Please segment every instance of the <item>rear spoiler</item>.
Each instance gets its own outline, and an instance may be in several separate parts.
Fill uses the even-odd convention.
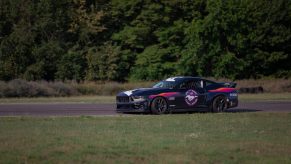
[[[228,88],[235,88],[237,84],[238,83],[230,82],[222,82],[224,83],[218,83],[222,85],[223,85]]]

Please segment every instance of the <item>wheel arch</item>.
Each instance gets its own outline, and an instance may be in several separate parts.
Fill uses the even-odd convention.
[[[163,96],[157,96],[153,98],[152,98],[149,103],[149,109],[151,113],[152,111],[152,105],[153,101],[157,98],[162,98],[166,101],[168,110],[169,108],[169,102],[167,98]]]
[[[213,97],[211,101],[212,103],[214,100],[214,99],[220,96],[222,96],[226,98],[227,98],[227,95],[226,95],[222,93],[219,93],[214,96]]]
[[[226,109],[227,109],[227,95],[223,94],[224,93],[220,93],[214,96],[213,97],[209,106],[209,110],[212,112],[216,112],[214,113],[218,112],[221,112]],[[218,97],[222,97],[225,101],[224,106],[225,107],[220,110],[222,111],[214,111],[213,104],[214,106],[215,101]]]
[[[169,102],[167,98],[163,96],[157,96],[151,99],[149,105],[151,109],[152,102],[153,104],[154,99],[158,98],[162,98],[166,100],[166,101],[169,106]]]
[[[212,108],[212,105],[214,101],[217,97],[222,96],[227,99],[227,95],[226,95],[223,93],[219,93],[215,95],[210,99],[210,100],[208,104],[209,109],[211,106]]]

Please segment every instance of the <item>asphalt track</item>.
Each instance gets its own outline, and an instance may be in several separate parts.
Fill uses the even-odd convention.
[[[115,104],[0,104],[0,116],[70,116],[91,115],[119,115],[115,111]],[[291,112],[291,101],[288,102],[284,101],[266,101],[264,102],[241,102],[238,107],[229,110],[226,112]]]

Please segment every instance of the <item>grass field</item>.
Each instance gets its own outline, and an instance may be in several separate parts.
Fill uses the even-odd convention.
[[[74,97],[48,97],[28,98],[0,98],[0,104],[15,103],[97,103],[95,104],[102,103],[115,103],[115,96],[76,96]],[[249,101],[291,101],[291,93],[265,93],[263,94],[239,94],[239,100],[244,102]]]
[[[93,117],[89,116],[71,117],[49,117],[43,118],[39,117],[35,118],[31,117],[0,117],[0,163],[291,163],[291,113],[244,113],[202,114],[196,113],[194,114],[184,114],[157,116],[146,115],[138,116]]]
[[[291,101],[291,93],[264,93],[262,94],[239,94],[239,100],[242,101],[246,101],[244,102],[249,101]]]

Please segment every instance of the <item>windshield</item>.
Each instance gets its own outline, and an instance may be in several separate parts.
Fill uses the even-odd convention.
[[[177,84],[177,82],[175,81],[161,81],[159,82],[152,87],[154,88],[174,88]]]

